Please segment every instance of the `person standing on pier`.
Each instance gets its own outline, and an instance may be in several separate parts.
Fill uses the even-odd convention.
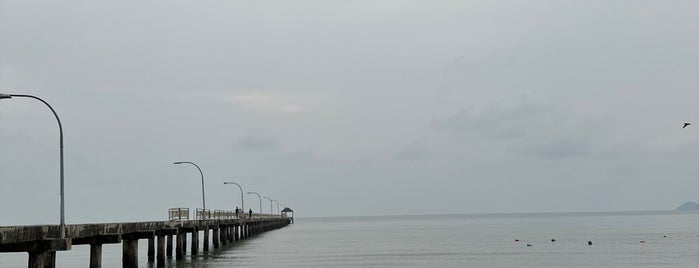
[[[235,213],[235,217],[238,218],[239,218],[238,213],[239,215],[240,209],[237,207],[236,206]]]
[[[252,218],[252,211],[253,210],[249,209],[249,218]]]

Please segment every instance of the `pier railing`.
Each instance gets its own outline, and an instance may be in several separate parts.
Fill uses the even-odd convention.
[[[281,217],[284,218],[287,216],[278,214],[248,213],[238,212],[237,215],[234,211],[220,210],[216,210],[212,211],[199,208],[195,209],[195,216],[193,220],[222,220],[239,219],[262,218],[277,218]],[[190,221],[189,208],[170,208],[168,213],[169,217],[168,216],[169,221]]]
[[[198,208],[196,210],[196,220],[204,220],[211,219],[211,214],[210,210],[206,210]]]
[[[189,220],[189,209],[187,208],[170,208],[168,213],[169,217],[169,221],[176,221]]]

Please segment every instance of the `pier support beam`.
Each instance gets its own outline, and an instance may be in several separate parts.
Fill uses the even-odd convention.
[[[41,255],[36,257],[40,258],[43,258],[43,260],[41,261],[43,264],[42,268],[55,268],[55,264],[56,252],[54,251],[46,251],[42,254],[39,254]]]
[[[162,229],[154,231],[157,237],[156,262],[156,267],[164,267],[165,265],[166,254],[165,250],[167,245],[169,252],[168,258],[172,256],[172,243],[171,239],[172,235],[177,233],[177,229]]]
[[[198,253],[199,239],[198,237],[199,231],[195,226],[194,228],[191,234],[192,234],[191,248],[191,255],[195,255]]]
[[[29,253],[28,267],[33,268],[55,268],[55,251],[34,251]]]
[[[184,245],[184,238],[183,238],[186,234],[187,233],[182,233],[181,230],[178,230],[178,232],[176,235],[175,255],[177,260],[181,260],[184,259],[184,253],[183,249]]]
[[[177,237],[176,250],[175,248],[176,254],[176,259],[179,260],[184,259],[185,253],[186,255],[187,239],[187,233],[190,232],[194,232],[194,227],[181,227],[177,229]]]
[[[157,244],[156,257],[157,255],[156,262],[156,266],[159,267],[164,267],[165,265],[165,239],[166,241],[165,235],[158,235],[157,238]]]
[[[147,253],[148,259],[148,263],[153,263],[155,260],[155,238],[151,237],[152,238],[148,238],[148,248]]]
[[[154,231],[137,231],[139,232],[128,233],[122,235],[122,247],[123,251],[122,262],[122,266],[125,268],[134,267],[138,267],[138,240],[146,238],[151,239],[154,237],[155,233]]]
[[[176,235],[175,248],[175,255],[177,260],[180,260],[184,258],[184,254],[182,250],[183,244],[183,234],[179,233]]]
[[[90,237],[80,238],[73,239],[72,243],[75,245],[90,245],[90,268],[97,268],[101,267],[102,259],[101,261],[102,253],[102,244],[115,244],[122,243],[122,239],[120,234],[104,234],[102,235],[94,236]]]
[[[138,239],[133,239],[126,240],[126,239],[122,241],[123,248],[122,263],[122,267],[126,268],[131,267],[138,267]]]
[[[232,225],[228,227],[228,241],[232,241],[231,242],[235,241],[234,234],[235,230],[235,226],[233,225]]]
[[[33,252],[29,252],[28,265],[29,268],[44,268],[44,265],[46,257],[47,252],[45,251],[35,251]]]
[[[72,245],[72,239],[56,239],[52,238],[39,241],[22,242],[13,244],[8,244],[0,245],[0,252],[28,252],[28,267],[35,267],[40,268],[51,267],[55,267],[55,251],[61,251],[70,250]]]
[[[204,252],[208,252],[209,250],[210,238],[210,234],[209,227],[207,226],[205,226],[203,236],[204,234],[203,245],[203,250]]]
[[[90,246],[90,262],[89,267],[92,268],[99,268],[101,267],[102,259],[101,261],[102,253],[102,244],[93,244],[91,245]]]
[[[182,238],[183,240],[182,251],[185,256],[187,252],[187,231],[184,232],[186,233],[184,233]]]
[[[220,244],[222,245],[226,245],[227,243],[227,227],[225,226],[221,228],[220,229]]]
[[[56,251],[47,251],[45,255],[44,266],[44,268],[55,268],[56,266],[55,261],[56,263]]]
[[[213,230],[212,238],[213,242],[214,248],[215,249],[219,248],[219,241],[220,237],[219,232],[219,225],[218,227],[217,225],[212,228]]]
[[[173,235],[167,235],[166,238],[166,256],[168,257],[172,257],[173,255]]]

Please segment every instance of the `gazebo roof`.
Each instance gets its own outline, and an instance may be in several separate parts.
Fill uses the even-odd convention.
[[[287,207],[285,208],[280,212],[293,212],[293,210]]]

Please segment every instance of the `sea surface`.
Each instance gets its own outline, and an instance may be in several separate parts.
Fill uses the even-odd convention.
[[[295,224],[259,235],[251,239],[227,245],[212,252],[189,256],[183,261],[168,263],[168,267],[699,267],[699,213],[661,212],[553,213],[460,215],[307,218],[297,218]],[[87,267],[89,263],[89,246],[74,246],[72,251],[58,253],[57,267]],[[121,245],[104,245],[103,252],[103,267],[121,267]],[[27,255],[17,253],[1,253],[0,267],[27,267]],[[150,267],[146,258],[147,243],[143,239],[139,244],[140,267]]]

